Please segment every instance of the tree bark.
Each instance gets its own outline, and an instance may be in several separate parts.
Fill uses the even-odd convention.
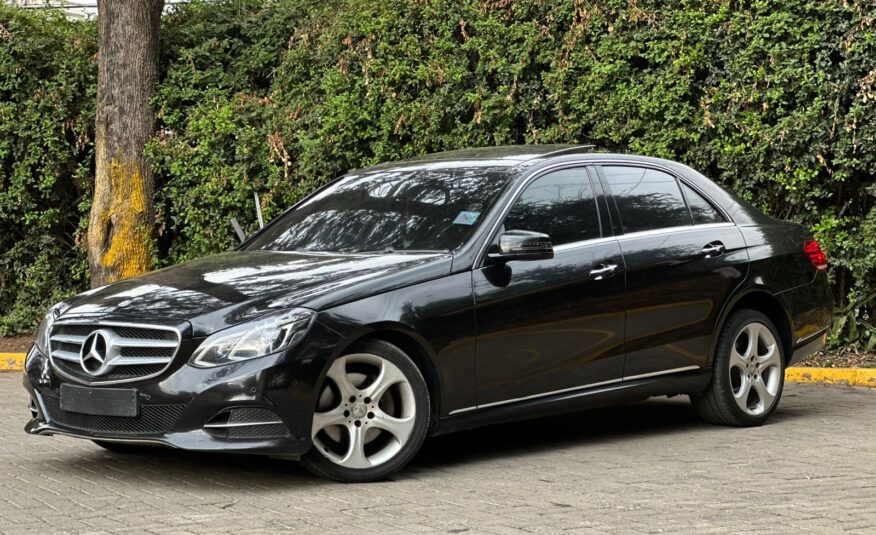
[[[154,221],[153,205],[154,177],[144,158],[144,147],[154,133],[155,115],[150,104],[158,78],[158,65],[160,21],[164,0],[98,0],[99,53],[95,144],[96,160],[95,186],[88,231],[88,253],[93,287],[146,272],[151,268]]]

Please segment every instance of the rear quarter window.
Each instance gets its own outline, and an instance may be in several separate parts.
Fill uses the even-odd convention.
[[[624,233],[628,233],[691,225],[691,216],[676,178],[667,173],[649,168],[620,166],[603,166],[603,172],[619,212]]]
[[[682,190],[690,208],[692,218],[694,224],[698,224],[721,223],[726,221],[719,211],[708,201],[698,193],[686,184],[682,183]]]

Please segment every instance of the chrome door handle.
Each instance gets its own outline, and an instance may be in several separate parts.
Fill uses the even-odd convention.
[[[726,250],[724,244],[719,241],[715,241],[710,243],[703,247],[701,252],[706,258],[710,258],[722,255]]]
[[[604,279],[612,274],[617,270],[618,266],[617,264],[602,264],[590,270],[589,274],[593,279],[598,280]]]

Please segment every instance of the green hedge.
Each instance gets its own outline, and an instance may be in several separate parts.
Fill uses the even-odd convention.
[[[773,215],[811,225],[830,255],[839,311],[835,342],[876,346],[876,332],[871,323],[876,285],[876,150],[876,9],[872,4],[845,0],[693,1],[394,0],[390,1],[237,0],[183,5],[163,20],[162,79],[155,101],[161,128],[147,150],[160,182],[156,196],[158,242],[156,264],[163,265],[226,249],[236,241],[227,219],[236,217],[254,230],[253,191],[260,193],[268,218],[319,184],[351,168],[432,151],[492,144],[591,142],[603,148],[684,160]],[[86,286],[81,234],[88,208],[95,70],[95,25],[2,7],[0,23],[9,32],[0,37],[0,246],[1,334],[31,329],[39,310],[58,295]]]

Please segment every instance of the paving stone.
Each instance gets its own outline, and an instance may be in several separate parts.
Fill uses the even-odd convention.
[[[191,453],[163,450],[128,456],[109,453],[87,441],[63,437],[32,437],[21,431],[27,417],[26,398],[17,373],[0,375],[0,533],[159,533],[380,533],[550,534],[677,533],[876,533],[876,389],[787,384],[781,407],[769,424],[748,430],[703,425],[695,416],[685,398],[662,399],[564,416],[484,428],[429,439],[410,467],[390,481],[364,485],[335,484],[311,477],[295,463],[258,457]]]

